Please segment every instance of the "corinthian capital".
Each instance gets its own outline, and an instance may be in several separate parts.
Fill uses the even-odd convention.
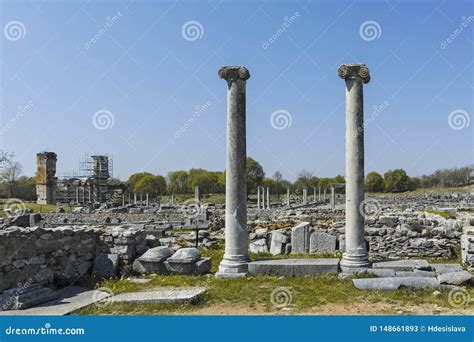
[[[368,83],[370,80],[370,75],[369,70],[366,66],[365,64],[343,64],[339,67],[338,71],[338,75],[343,79],[346,80],[351,79],[355,79],[360,78],[364,83]]]

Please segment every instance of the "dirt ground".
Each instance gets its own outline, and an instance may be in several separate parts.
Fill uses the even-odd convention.
[[[474,315],[474,310],[454,310],[434,305],[427,304],[415,306],[403,306],[385,303],[352,303],[350,304],[334,304],[318,306],[308,310],[299,311],[295,311],[291,308],[283,308],[272,311],[266,311],[263,307],[259,308],[254,308],[234,306],[227,306],[215,305],[198,309],[188,312],[183,312],[178,314],[191,315]]]

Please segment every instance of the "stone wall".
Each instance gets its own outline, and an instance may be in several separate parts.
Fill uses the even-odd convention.
[[[111,275],[121,267],[126,267],[131,264],[136,257],[146,251],[146,233],[132,226],[126,227],[100,228],[76,227],[65,226],[54,228],[27,228],[11,227],[0,231],[0,292],[27,282],[34,282],[54,287],[60,287],[65,285],[86,283],[94,279],[94,271],[104,275]]]
[[[365,230],[370,256],[375,259],[426,258],[455,258],[457,249],[459,249],[463,226],[467,225],[469,220],[463,218],[457,219],[445,218],[432,214],[408,211],[399,213],[371,218],[367,217]],[[345,225],[344,221],[330,222],[324,225],[320,224],[321,220],[312,217],[307,222],[311,222],[310,237],[316,232],[319,234],[311,239],[317,247],[317,241],[324,241],[327,235],[336,237],[336,243],[331,245],[334,251],[344,251],[345,241],[344,242]],[[252,252],[260,252],[286,250],[279,248],[272,248],[272,240],[273,228],[266,229],[264,224],[260,222],[256,230],[250,234]],[[274,230],[280,235],[275,241],[287,240],[293,245],[291,227]],[[269,228],[276,225],[272,222],[268,222]],[[294,247],[285,251],[294,250]],[[328,241],[332,240],[328,236]]]

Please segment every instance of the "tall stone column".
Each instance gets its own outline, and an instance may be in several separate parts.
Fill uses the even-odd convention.
[[[359,268],[371,266],[368,258],[366,244],[364,236],[364,218],[360,209],[361,204],[364,199],[364,130],[363,107],[363,84],[370,82],[370,76],[368,68],[363,64],[344,64],[339,67],[338,72],[339,76],[345,80],[346,90],[346,192],[346,250],[341,261],[341,268]]]
[[[257,208],[260,209],[260,188],[258,185],[257,190]]]
[[[321,201],[321,187],[318,187],[318,200]]]
[[[332,210],[335,210],[335,189],[333,185],[331,185],[331,196],[330,200],[331,202],[331,206]]]
[[[313,201],[316,202],[316,187],[313,187]]]
[[[226,66],[219,70],[219,77],[227,81],[228,90],[227,97],[227,146],[226,169],[226,196],[225,219],[225,252],[216,276],[221,277],[241,277],[247,273],[249,260],[248,251],[247,208],[246,150],[246,82],[250,77],[249,71],[245,67],[239,66]]]
[[[146,193],[146,205],[148,208],[149,204],[149,193]]]
[[[199,186],[195,186],[195,200],[196,204],[200,206],[201,197],[200,190]]]
[[[268,186],[266,190],[267,192],[267,209],[270,209],[270,190]]]
[[[262,193],[261,191],[262,197],[262,204],[261,208],[264,209],[265,209],[265,189],[266,188],[262,187]]]
[[[138,194],[134,193],[134,204],[137,204],[137,195]]]
[[[287,205],[290,206],[290,189],[288,186],[287,191]]]
[[[303,191],[303,204],[307,204],[307,188],[304,188]]]

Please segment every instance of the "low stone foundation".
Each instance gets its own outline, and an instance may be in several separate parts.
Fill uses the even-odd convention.
[[[54,228],[25,228],[13,227],[0,231],[0,292],[12,288],[21,286],[26,283],[37,283],[47,286],[60,287],[72,284],[86,283],[94,279],[94,269],[103,274],[106,267],[106,275],[112,275],[121,267],[127,267],[132,263],[136,256],[146,251],[146,233],[131,226],[127,227],[95,228],[66,226]],[[97,258],[104,255],[106,258]],[[95,262],[100,259],[102,263]]]

